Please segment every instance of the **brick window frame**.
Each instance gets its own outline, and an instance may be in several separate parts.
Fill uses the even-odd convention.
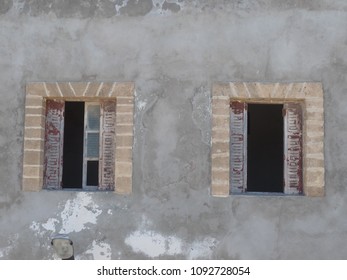
[[[40,83],[28,83],[26,86],[25,119],[24,127],[23,168],[22,187],[23,191],[39,191],[43,189],[44,179],[44,152],[46,100],[53,99],[60,99],[68,101],[85,101],[116,100],[116,114],[115,139],[116,143],[115,150],[115,185],[114,192],[121,194],[130,194],[132,191],[132,158],[133,138],[134,116],[134,103],[135,85],[131,82],[116,83],[108,82],[66,82],[48,83],[42,82]]]
[[[230,193],[230,105],[232,101],[251,102],[255,102],[267,104],[275,103],[284,104],[291,102],[302,103],[303,127],[302,135],[303,141],[302,151],[303,155],[303,194],[307,196],[318,197],[324,196],[325,192],[324,187],[324,118],[323,89],[321,83],[244,83],[240,82],[234,83],[218,83],[213,83],[212,90],[212,134],[211,141],[212,145],[211,154],[211,195],[216,196],[227,197]]]

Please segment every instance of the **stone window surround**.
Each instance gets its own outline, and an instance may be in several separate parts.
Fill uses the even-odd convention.
[[[116,99],[116,143],[115,152],[116,156],[115,165],[115,192],[119,194],[130,194],[132,191],[132,157],[133,135],[134,113],[134,100],[135,86],[133,82],[124,82],[120,83],[112,82],[58,82],[54,83],[38,82],[36,83],[27,83],[26,88],[25,115],[24,140],[23,173],[22,187],[23,191],[39,191],[43,189],[44,157],[44,138],[45,116],[45,105],[47,99],[62,99],[70,101],[96,101],[100,99]]]
[[[325,195],[324,184],[324,120],[323,89],[321,83],[260,83],[256,82],[252,83],[235,82],[237,83],[215,82],[212,87],[212,129],[211,172],[211,194],[214,196],[227,197],[230,193],[230,172],[229,168],[230,164],[230,148],[229,144],[230,130],[230,102],[236,100],[246,102],[254,102],[270,104],[275,103],[282,104],[286,102],[301,102],[303,105],[303,178],[304,196],[321,197]]]

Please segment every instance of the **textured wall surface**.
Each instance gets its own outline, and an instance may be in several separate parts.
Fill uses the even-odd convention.
[[[345,169],[347,165],[347,28],[347,5],[345,0],[292,1],[258,0],[200,0],[98,0],[59,1],[55,0],[6,0],[0,2],[0,206],[0,259],[51,259],[56,257],[49,242],[53,233],[68,233],[74,242],[77,259],[144,259],[151,258],[174,259],[326,259],[347,258],[345,247],[347,239],[347,179]],[[210,196],[211,170],[211,86],[216,81],[302,82],[323,82],[325,122],[325,196],[320,198],[284,196],[234,196],[219,198]],[[127,196],[105,193],[58,191],[24,192],[21,187],[22,175],[25,86],[29,82],[134,81],[136,86],[133,161],[133,193]]]

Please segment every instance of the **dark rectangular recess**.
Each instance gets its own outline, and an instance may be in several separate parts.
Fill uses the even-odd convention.
[[[248,104],[248,126],[247,149],[247,192],[284,192],[284,143],[284,128],[282,112],[283,108],[283,104]]]
[[[87,161],[87,183],[86,181],[87,186],[98,186],[98,181],[99,177],[98,175],[99,165],[99,161]]]
[[[67,101],[65,104],[64,137],[63,158],[62,188],[82,188],[83,166],[83,152],[84,130],[84,102],[74,102]]]

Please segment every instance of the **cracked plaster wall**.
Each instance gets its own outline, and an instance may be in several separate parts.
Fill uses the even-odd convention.
[[[144,259],[151,258],[174,259],[208,258],[219,259],[313,259],[346,258],[346,205],[347,125],[346,95],[347,87],[347,6],[344,0],[294,1],[254,0],[245,1],[131,0],[68,1],[6,0],[0,2],[0,118],[0,259],[51,259],[56,257],[50,245],[50,236],[55,233],[69,233],[75,244],[76,259]],[[233,196],[228,198],[215,198],[210,196],[210,159],[211,113],[210,102],[211,86],[214,81],[261,81],[265,82],[322,81],[324,87],[325,111],[326,196],[322,198]],[[44,191],[32,193],[21,192],[24,103],[25,83],[35,81],[132,81],[136,82],[135,137],[133,155],[133,194],[129,196],[101,193],[65,192]]]

